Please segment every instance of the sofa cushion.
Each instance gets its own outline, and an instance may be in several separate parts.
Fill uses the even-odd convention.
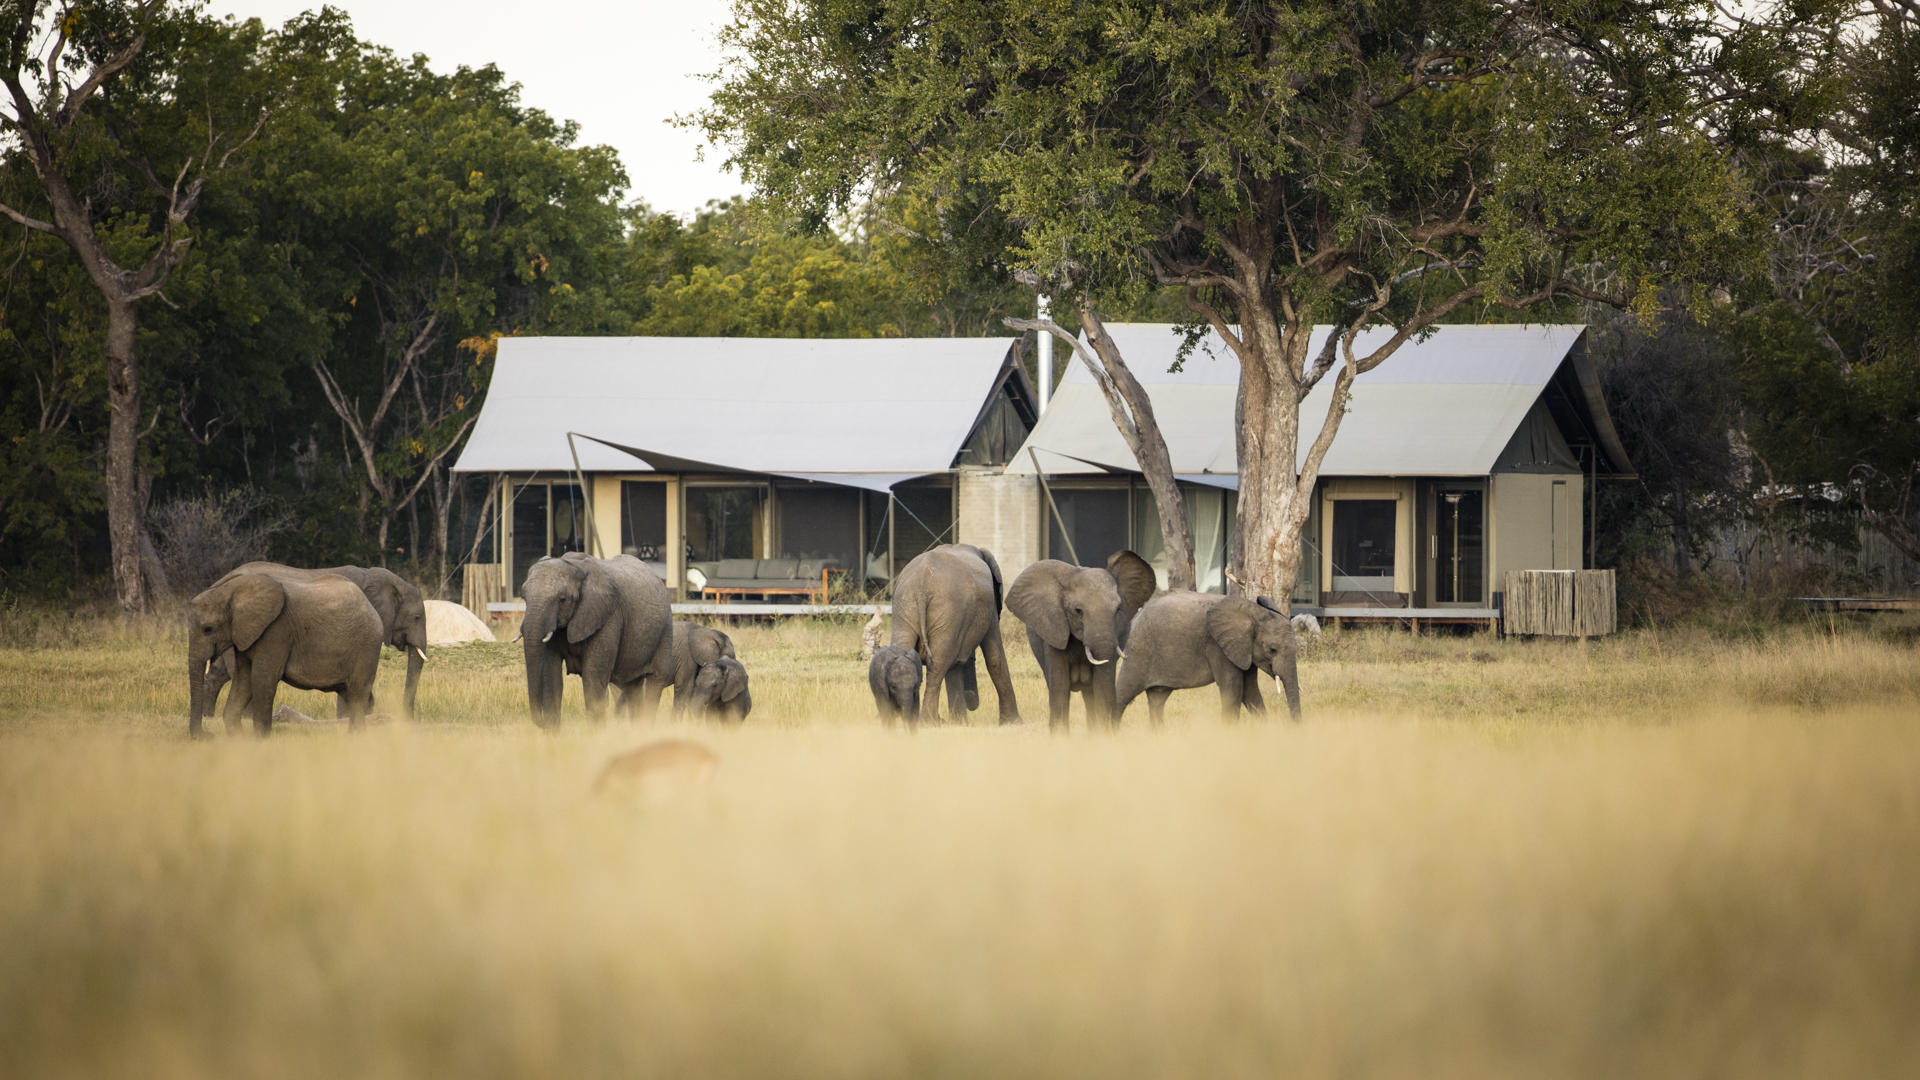
[[[713,578],[736,579],[750,579],[756,576],[756,559],[722,559],[708,576]]]
[[[761,560],[753,576],[758,579],[765,580],[773,579],[790,580],[795,577],[799,560],[791,558],[770,558]]]

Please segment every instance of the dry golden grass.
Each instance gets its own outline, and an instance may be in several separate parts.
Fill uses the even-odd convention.
[[[185,741],[184,651],[175,631],[136,625],[0,654],[0,1066],[9,1077],[786,1075],[1207,1076],[1910,1076],[1920,1072],[1920,659],[1913,646],[1851,630],[1787,632],[1746,643],[1646,633],[1581,645],[1353,633],[1318,643],[1303,664],[1307,722],[1220,723],[1210,690],[1176,694],[1163,732],[1136,713],[1117,737],[1049,736],[1032,658],[1013,649],[1026,725],[993,727],[991,687],[974,726],[887,732],[873,721],[855,624],[735,628],[757,706],[745,726],[583,721],[575,679],[559,734],[531,727],[514,645],[438,649],[421,684],[421,718],[349,736],[342,724],[278,729],[273,740]],[[656,738],[693,738],[721,757],[711,784],[664,803],[589,788],[608,759]],[[285,692],[281,699],[316,717],[333,713],[323,696]],[[390,657],[381,698],[397,694],[401,663]]]

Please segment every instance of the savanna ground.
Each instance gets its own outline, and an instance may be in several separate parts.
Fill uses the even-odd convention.
[[[746,726],[584,721],[574,679],[563,731],[544,734],[528,723],[517,645],[436,649],[413,723],[279,727],[271,740],[186,741],[184,639],[167,625],[74,623],[17,621],[0,647],[0,1049],[7,1076],[1289,1076],[1920,1076],[1920,656],[1912,626],[1811,624],[1746,635],[1640,631],[1589,644],[1351,633],[1322,639],[1302,661],[1307,719],[1221,723],[1210,690],[1175,694],[1165,730],[1149,729],[1141,702],[1117,736],[1048,735],[1039,676],[1023,645],[1011,650],[1025,725],[993,727],[991,686],[972,726],[885,732],[873,721],[855,623],[733,627],[757,703]],[[587,791],[609,756],[665,734],[698,738],[722,757],[710,788],[662,803]],[[282,691],[281,700],[317,717],[332,714],[322,695]],[[388,655],[380,694],[397,696],[402,664]]]

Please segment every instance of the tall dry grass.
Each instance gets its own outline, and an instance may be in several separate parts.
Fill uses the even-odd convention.
[[[512,645],[437,650],[420,690],[421,718],[349,736],[340,725],[286,728],[269,741],[185,742],[182,644],[148,626],[95,645],[0,649],[0,1050],[8,1076],[1012,1075],[1017,1076],[1904,1076],[1920,1071],[1920,667],[1913,647],[1852,631],[1799,631],[1746,642],[1646,633],[1581,645],[1356,633],[1322,640],[1303,663],[1308,721],[1221,724],[1209,690],[1176,694],[1163,732],[1136,716],[1117,737],[1049,736],[1032,659],[1015,657],[1027,724],[884,732],[873,722],[853,625],[735,629],[754,679],[755,715],[739,729],[673,722],[585,724],[574,688],[558,735],[532,729]],[[609,756],[666,735],[700,740],[721,756],[712,786],[669,804],[587,792]],[[286,694],[304,712],[331,714],[320,695]],[[382,698],[398,693],[398,662],[382,674]]]

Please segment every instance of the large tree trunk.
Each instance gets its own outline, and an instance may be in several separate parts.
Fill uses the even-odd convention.
[[[106,478],[107,505],[113,569],[117,601],[123,613],[135,614],[146,611],[147,599],[140,559],[141,541],[145,531],[136,475],[139,407],[139,388],[135,349],[136,315],[133,301],[107,295],[108,321],[105,353],[110,416]]]
[[[1241,376],[1237,400],[1236,445],[1241,481],[1238,509],[1238,564],[1230,578],[1230,591],[1239,595],[1264,596],[1283,606],[1288,605],[1298,579],[1301,560],[1301,536],[1310,500],[1301,496],[1302,479],[1296,468],[1300,438],[1300,373],[1309,341],[1312,324],[1283,328],[1270,316],[1253,315],[1242,328]],[[1311,493],[1311,477],[1303,485]]]

